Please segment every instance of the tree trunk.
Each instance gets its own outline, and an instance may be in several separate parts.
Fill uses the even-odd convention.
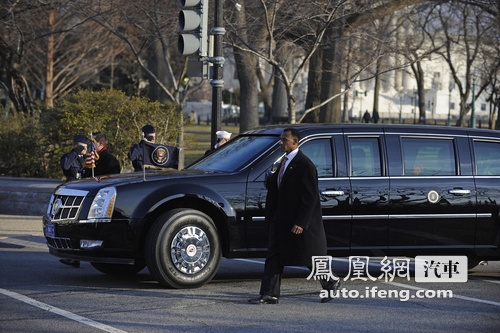
[[[168,88],[172,86],[171,82],[165,82],[170,80],[170,76],[164,58],[161,44],[158,40],[152,48],[148,50],[149,58],[148,63],[151,70],[162,83]],[[163,90],[153,78],[149,77],[150,93],[150,99],[154,101],[158,101],[164,104],[172,102],[171,100]]]
[[[417,85],[418,100],[418,104],[419,116],[418,123],[425,123],[425,101],[424,78],[424,72],[421,64],[419,60],[416,64],[412,64],[411,68],[415,76],[416,81]],[[415,112],[417,112],[416,109]]]
[[[346,76],[346,81],[345,85],[347,90],[351,85],[351,74],[352,44],[352,40],[353,39],[349,38],[346,59],[346,71],[345,78]],[[349,94],[345,94],[344,93],[343,98],[342,124],[348,122],[349,96]]]
[[[53,92],[53,84],[54,74],[53,70],[54,64],[54,34],[53,34],[55,23],[55,13],[53,8],[49,12],[49,25],[50,33],[48,37],[47,55],[46,74],[45,97],[45,105],[49,108],[53,108],[53,101],[54,97]]]
[[[321,103],[321,93],[322,67],[322,63],[323,53],[321,48],[318,48],[311,58],[309,62],[308,73],[308,86],[306,100],[305,105],[305,109],[307,110]],[[320,109],[316,109],[306,115],[302,121],[304,123],[319,123],[319,117]]]
[[[494,129],[499,130],[500,130],[500,99],[497,99],[496,105],[497,115],[496,120],[496,124],[494,128]]]
[[[283,81],[282,81],[280,73],[275,69],[273,74],[275,76],[272,99],[271,118],[271,122],[275,123],[279,122],[279,118],[282,118],[287,116],[288,103],[286,87]]]
[[[258,76],[257,72],[259,64],[257,56],[234,47],[233,51],[235,59],[236,70],[240,86],[240,133],[241,133],[259,126],[258,111],[259,96],[258,87]],[[236,20],[240,26],[246,26],[246,21],[245,15],[246,9],[246,5],[244,2],[236,13]],[[246,31],[242,31],[240,37],[244,40],[248,40],[246,33]]]
[[[373,106],[372,115],[372,119],[375,114],[378,113],[379,105],[380,82],[381,80],[380,73],[382,64],[381,63],[381,58],[377,59],[376,69],[376,73],[374,91]]]
[[[240,50],[236,48],[233,48],[235,58],[237,74],[240,85],[240,133],[258,127],[259,124],[258,119],[258,79],[256,71],[258,61],[257,57],[249,53]]]
[[[325,47],[323,55],[322,68],[321,100],[323,101],[341,92],[341,79],[342,57],[342,48],[338,38]],[[335,98],[334,100],[320,108],[320,123],[340,123],[341,119],[341,98]],[[336,26],[332,25],[328,28],[327,35],[330,36],[342,36],[343,32],[343,26],[340,24]]]
[[[264,106],[264,116],[265,124],[271,124],[272,120],[272,94],[274,83],[274,76],[270,77],[269,81],[266,81],[265,70],[260,67],[257,70],[257,74],[259,82],[260,91],[259,96],[259,100],[263,102]]]

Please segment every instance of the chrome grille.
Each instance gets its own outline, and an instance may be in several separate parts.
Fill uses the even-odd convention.
[[[56,237],[52,238],[53,237],[47,237],[46,239],[49,246],[50,246],[57,249],[73,249],[72,242],[71,244],[71,239],[67,238]]]
[[[65,193],[65,190],[58,193],[56,192],[53,196],[49,206],[48,213],[49,216],[52,221],[65,220],[73,220],[77,218],[84,200],[86,192],[81,191],[75,192],[77,191],[72,191],[69,193]]]

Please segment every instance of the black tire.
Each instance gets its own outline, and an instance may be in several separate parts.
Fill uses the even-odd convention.
[[[145,246],[145,256],[147,267],[154,278],[163,285],[175,288],[194,288],[202,286],[209,282],[217,272],[221,261],[221,251],[219,237],[215,226],[211,218],[202,212],[192,209],[176,209],[164,214],[157,219],[148,234]]]
[[[136,263],[132,265],[122,264],[97,263],[92,262],[91,265],[99,271],[106,274],[111,275],[133,275],[139,272],[146,267],[145,263]]]

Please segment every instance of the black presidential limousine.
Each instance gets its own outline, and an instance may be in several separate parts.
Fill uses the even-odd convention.
[[[336,256],[364,255],[373,256],[467,255],[470,267],[482,260],[500,260],[500,131],[424,126],[367,125],[296,125],[301,134],[300,148],[317,166],[324,225],[327,235],[329,254]],[[283,156],[279,146],[280,135],[284,127],[272,126],[243,133],[212,153],[181,171],[176,170],[148,172],[144,179],[142,173],[114,175],[99,181],[87,179],[66,183],[55,189],[44,220],[44,231],[50,253],[59,257],[89,261],[97,270],[110,274],[133,274],[147,266],[153,277],[163,284],[178,288],[197,287],[211,281],[219,266],[222,257],[264,257],[266,252],[266,231],[264,217],[266,193],[264,182],[269,171],[274,171]]]

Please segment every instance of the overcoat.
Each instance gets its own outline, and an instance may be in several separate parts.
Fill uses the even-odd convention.
[[[96,161],[94,171],[94,176],[100,176],[109,174],[113,174],[120,173],[121,169],[120,165],[116,157],[111,154],[105,147],[104,149],[99,152],[99,159]],[[91,168],[86,168],[85,173],[85,177],[91,177],[92,173]]]
[[[144,146],[144,140],[140,140],[142,141],[138,143],[133,145],[129,151],[127,156],[132,162],[133,168],[134,166],[134,171],[142,171],[143,169],[143,153],[144,149],[143,144]]]
[[[275,235],[270,238],[269,242],[279,242],[279,252],[280,264],[284,266],[294,265],[299,266],[312,266],[312,256],[321,256],[327,253],[326,237],[323,224],[318,185],[317,171],[315,166],[306,155],[299,150],[298,154],[291,160],[285,172],[279,188],[277,183],[278,171],[268,177],[266,184],[268,191],[266,202],[266,221],[270,229],[275,228],[271,235]],[[301,235],[290,232],[295,224],[303,228]]]
[[[60,161],[60,165],[64,175],[66,176],[66,181],[70,181],[82,178],[83,176],[84,168],[82,164],[84,160],[74,149],[69,152],[63,155]]]

